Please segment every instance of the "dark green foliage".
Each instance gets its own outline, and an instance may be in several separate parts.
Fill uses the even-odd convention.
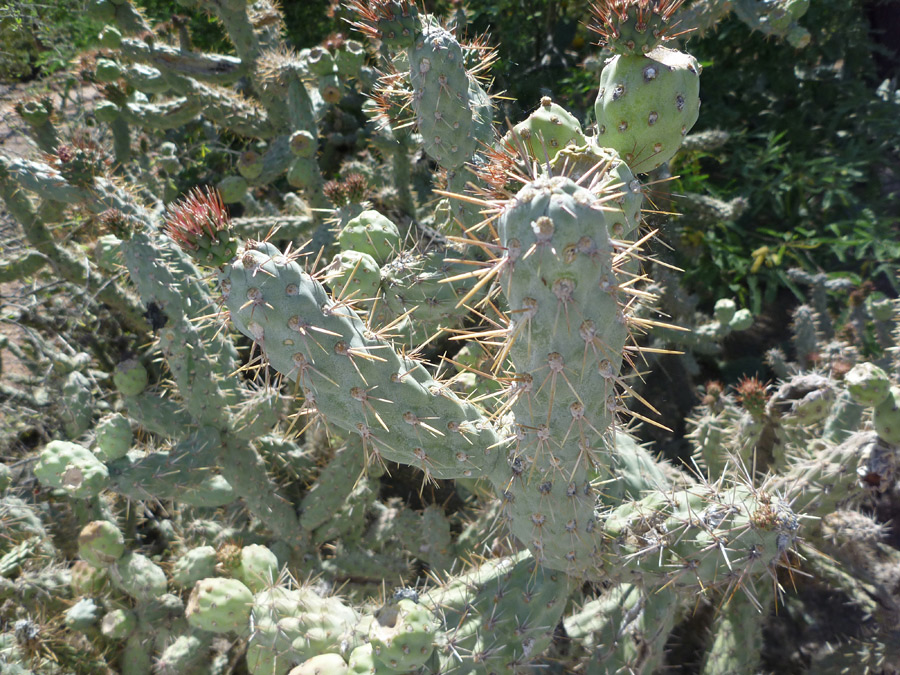
[[[870,40],[862,3],[825,0],[813,4],[803,23],[812,34],[812,45],[802,50],[768,39],[734,19],[724,22],[717,33],[689,44],[704,66],[701,127],[723,129],[736,134],[718,155],[697,154],[674,161],[672,172],[680,175],[671,192],[706,192],[726,201],[740,196],[748,200],[748,208],[737,221],[700,229],[684,219],[680,233],[692,260],[685,281],[691,288],[710,290],[710,298],[734,293],[757,308],[774,298],[778,288],[787,286],[800,295],[785,273],[790,266],[861,275],[887,288],[896,283],[893,270],[900,251],[896,243],[897,188],[892,186],[889,167],[896,166],[900,149],[896,103],[883,100],[876,91],[881,83],[873,56],[877,48]]]
[[[6,0],[0,4],[0,82],[27,80],[63,69],[78,52],[94,42],[101,25],[86,17],[85,7],[88,3],[84,0],[64,0],[48,3],[33,0],[13,1]]]

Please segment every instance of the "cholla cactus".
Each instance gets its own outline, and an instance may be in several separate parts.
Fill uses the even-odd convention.
[[[93,9],[110,21],[102,40],[115,53],[98,69],[158,98],[131,97],[114,87],[99,119],[149,130],[176,126],[201,115],[225,130],[265,144],[247,144],[223,188],[231,199],[265,213],[248,188],[288,181],[317,210],[293,221],[296,242],[276,230],[250,237],[285,215],[233,222],[218,191],[200,188],[166,208],[121,186],[131,179],[158,193],[183,160],[169,147],[155,172],[144,164],[114,181],[89,152],[72,165],[0,158],[0,194],[60,275],[81,280],[66,248],[43,233],[66,206],[76,206],[116,231],[100,247],[106,273],[127,270],[128,284],[100,277],[122,299],[136,295],[156,312],[152,354],[126,360],[110,378],[118,389],[112,414],[71,427],[72,439],[46,443],[32,472],[43,487],[67,498],[76,521],[79,562],[57,586],[47,574],[32,582],[47,592],[25,610],[40,615],[40,602],[71,605],[65,621],[124,673],[200,672],[227,662],[231,645],[216,635],[237,638],[248,672],[514,673],[543,660],[564,660],[567,671],[649,672],[665,664],[667,637],[698,598],[720,605],[705,669],[710,673],[753,669],[758,646],[737,653],[737,625],[749,624],[747,644],[758,645],[761,612],[780,592],[779,575],[796,567],[802,516],[832,513],[847,493],[893,483],[896,393],[882,372],[863,367],[842,385],[823,375],[799,376],[773,391],[745,384],[738,402],[720,388],[696,424],[708,480],[658,461],[632,437],[625,420],[649,418],[635,409],[630,367],[642,356],[641,334],[659,326],[643,307],[654,300],[641,267],[651,234],[641,231],[642,183],[635,177],[668,161],[697,117],[699,68],[691,56],[658,45],[676,32],[678,0],[607,0],[593,10],[614,57],[601,75],[595,134],[548,96],[503,138],[494,132],[492,100],[470,53],[485,53],[481,44],[466,44],[409,0],[356,0],[349,5],[380,59],[372,137],[389,163],[326,185],[316,146],[327,112],[350,88],[374,83],[360,50],[291,52],[280,49],[281,14],[268,2],[209,4],[234,42],[236,57],[192,53],[183,30],[177,48],[144,34],[147,22],[131,5],[96,1]],[[59,552],[23,536],[0,559],[4,580]],[[418,146],[445,171],[443,190],[411,189],[410,152]],[[446,381],[428,356],[448,335],[469,345],[452,362],[475,378]],[[422,224],[388,218],[366,202],[369,180]],[[709,331],[716,338],[748,321],[723,300]],[[0,657],[17,659],[34,632],[26,625],[0,641]],[[28,110],[41,143],[60,149],[52,121],[33,105]],[[405,465],[417,472],[418,495],[384,497],[380,488],[401,483]],[[876,433],[838,434],[862,425],[852,406],[872,406]],[[26,530],[44,543],[39,516],[25,508]],[[557,629],[572,640],[567,655],[553,653]],[[145,523],[135,523],[125,501],[143,503]],[[418,134],[404,127],[398,112],[408,103]],[[27,587],[11,581],[3,597],[25,596]],[[418,588],[384,589],[398,577]],[[431,496],[449,490],[453,509]],[[432,572],[428,583],[413,573],[424,565]],[[245,96],[229,87],[243,77]]]

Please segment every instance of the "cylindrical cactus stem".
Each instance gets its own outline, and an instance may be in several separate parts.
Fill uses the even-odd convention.
[[[540,567],[526,551],[510,557],[492,560],[466,574],[451,579],[419,600],[441,619],[441,627],[436,638],[437,659],[442,673],[471,672],[474,666],[487,672],[515,673],[548,647],[574,586],[574,581],[562,573]]]
[[[567,571],[575,576],[590,575],[597,564],[593,530],[598,525],[594,510],[598,490],[591,484],[589,470],[606,462],[603,438],[614,421],[618,405],[616,386],[629,332],[619,298],[621,280],[614,268],[615,248],[610,240],[602,202],[590,191],[563,177],[541,178],[523,187],[498,218],[500,242],[507,252],[501,260],[501,282],[509,304],[511,320],[506,348],[515,368],[511,407],[516,419],[516,441],[509,483],[504,495],[512,532],[531,547],[539,563]]]
[[[674,625],[679,608],[678,596],[669,589],[645,592],[637,585],[624,583],[612,588],[599,598],[585,604],[578,613],[565,619],[564,626],[569,636],[592,653],[583,661],[585,672],[610,675],[623,672],[638,674],[656,672],[663,664],[665,643]]]
[[[230,85],[237,81],[241,74],[241,60],[235,56],[205,53],[196,51],[184,51],[166,44],[154,44],[152,48],[145,41],[134,38],[122,38],[118,48],[123,57],[129,60],[145,63],[155,67],[164,72],[170,72],[213,84]]]
[[[806,444],[805,451],[798,457],[793,457],[787,469],[774,483],[774,489],[793,492],[794,496],[793,503],[798,512],[824,515],[835,511],[840,504],[851,500],[866,492],[881,492],[894,485],[893,475],[900,460],[895,446],[885,442],[877,434],[870,432],[857,432],[835,447],[828,447],[816,442]]]
[[[715,620],[713,637],[703,664],[702,675],[729,675],[733,673],[757,673],[763,644],[763,623],[767,617],[774,598],[776,581],[772,579],[754,585],[753,590],[747,589],[745,593],[738,593],[722,600],[723,605],[719,610]]]
[[[38,146],[40,150],[46,153],[54,153],[59,142],[58,134],[52,120],[53,108],[50,99],[44,99],[39,101],[28,101],[16,105],[16,111],[28,125],[30,135]]]
[[[49,181],[62,178],[47,166],[34,163],[23,165],[18,161],[0,157],[0,195],[8,209],[20,224],[30,244],[49,261],[55,272],[71,283],[84,287],[96,293],[99,300],[107,303],[118,311],[122,320],[130,329],[143,334],[149,330],[142,309],[115,284],[109,283],[96,270],[92,271],[80,260],[64,247],[58,245],[55,237],[41,218],[40,214],[18,182],[18,178],[23,178],[32,171],[36,171]],[[36,181],[35,188],[38,193],[44,195],[42,181]],[[17,165],[18,170],[7,171],[12,165]],[[75,196],[70,191],[67,196]]]
[[[363,437],[371,460],[389,459],[421,468],[427,477],[444,478],[491,475],[503,459],[499,436],[487,426],[480,408],[462,400],[438,382],[416,361],[397,354],[389,343],[370,333],[356,313],[330,298],[321,285],[291,259],[267,242],[248,243],[235,260],[223,267],[218,281],[235,326],[259,345],[274,369],[300,386],[310,407],[315,406],[331,423]]]

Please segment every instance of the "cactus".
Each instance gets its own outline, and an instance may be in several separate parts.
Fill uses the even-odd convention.
[[[703,318],[664,268],[655,284],[648,279],[652,235],[641,228],[648,186],[635,177],[669,161],[698,116],[699,66],[692,56],[670,48],[683,15],[699,24],[733,3],[694,2],[685,15],[678,0],[603,0],[594,7],[595,28],[613,55],[598,80],[597,127],[586,126],[552,97],[519,104],[534,113],[497,135],[486,73],[493,56],[481,41],[466,42],[464,10],[448,25],[406,0],[353,0],[348,8],[371,46],[336,37],[325,45],[293,52],[282,46],[282,15],[272,3],[194,2],[215,15],[234,44],[235,57],[196,52],[178,20],[178,45],[169,44],[127,0],[95,0],[92,10],[106,22],[95,77],[112,81],[92,120],[107,129],[118,164],[109,162],[105,145],[65,131],[65,119],[43,102],[19,106],[45,160],[0,158],[0,192],[36,252],[9,274],[56,275],[113,309],[116,346],[84,354],[43,346],[64,393],[65,418],[53,419],[37,464],[12,460],[0,488],[35,487],[0,500],[0,519],[11,536],[0,543],[0,595],[4,600],[0,658],[43,672],[51,656],[65,669],[80,648],[95,671],[185,673],[241,668],[251,673],[511,673],[545,665],[570,672],[649,672],[671,666],[672,637],[697,622],[708,639],[703,672],[749,672],[758,666],[766,610],[792,592],[783,579],[823,550],[842,537],[855,543],[846,563],[866,583],[888,590],[893,561],[845,511],[896,489],[898,382],[880,357],[867,364],[826,330],[820,293],[796,313],[797,365],[780,358],[780,384],[745,377],[734,390],[711,382],[690,426],[698,472],[679,471],[636,441],[640,421],[654,421],[631,368],[678,343],[697,366],[722,355],[719,342],[753,323],[750,312],[721,297]],[[174,199],[195,166],[183,126],[230,144],[218,188],[196,188]],[[799,2],[764,8],[771,32],[794,34],[805,6]],[[105,232],[57,238],[72,207]],[[870,309],[886,346],[895,316],[883,301]],[[659,324],[656,311],[685,320],[692,332]],[[764,11],[741,1],[733,6],[742,19]],[[885,554],[876,570],[853,558]],[[231,218],[224,203],[239,204],[246,217]],[[813,361],[831,368],[806,373]]]

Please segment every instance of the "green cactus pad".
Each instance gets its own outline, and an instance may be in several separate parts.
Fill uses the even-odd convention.
[[[646,56],[615,56],[602,70],[595,110],[598,128],[597,144],[615,149],[635,173],[646,173],[658,167],[672,157],[680,147],[683,138],[693,126],[699,116],[699,63],[690,55],[663,48],[659,48]]]
[[[499,440],[493,431],[474,422],[484,420],[479,407],[461,400],[433,379],[423,367],[395,352],[391,345],[373,336],[355,313],[340,310],[321,285],[269,243],[261,242],[248,246],[220,276],[219,284],[236,328],[259,343],[273,368],[291,380],[297,381],[310,406],[314,403],[331,423],[362,436],[370,457],[396,460],[421,468],[428,476],[447,477],[474,475],[492,470],[500,461]],[[377,393],[368,393],[377,385]]]
[[[209,578],[197,582],[190,596],[185,612],[188,621],[192,626],[215,633],[244,632],[248,629],[253,599],[253,592],[237,579]]]
[[[440,165],[449,169],[460,167],[473,155],[477,145],[473,129],[473,108],[469,93],[469,79],[465,68],[461,46],[451,34],[438,26],[430,23],[416,38],[413,48],[409,50],[410,72],[410,81],[413,87],[413,104],[419,131],[422,136],[425,152]]]
[[[34,470],[35,477],[45,486],[65,489],[71,497],[84,498],[95,496],[108,485],[109,479],[107,467],[95,457],[91,451],[79,445],[62,441],[53,441],[46,445]]]

